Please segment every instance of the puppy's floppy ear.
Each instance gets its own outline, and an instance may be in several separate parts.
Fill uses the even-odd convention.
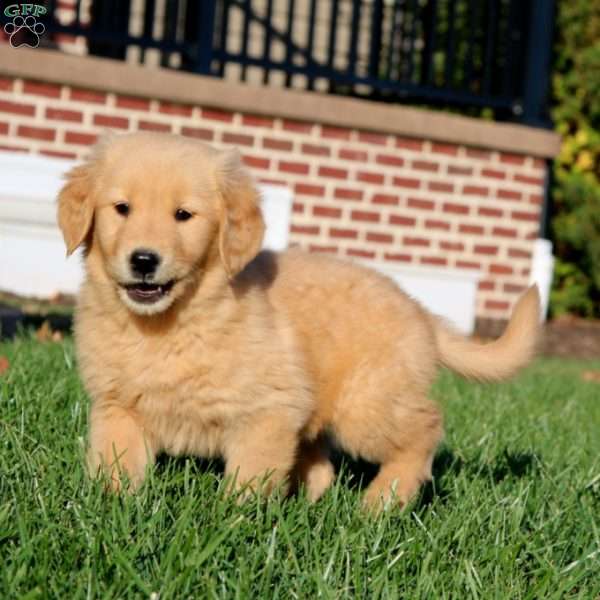
[[[220,212],[219,237],[218,241],[220,258],[229,277],[232,278],[244,268],[259,252],[262,244],[265,227],[259,204],[259,194],[252,179],[241,163],[241,159],[238,150],[222,152],[217,159],[217,175],[221,205]]]
[[[89,197],[91,184],[91,164],[87,163],[73,168],[66,175],[67,181],[59,193],[58,200],[58,223],[63,235],[67,249],[67,255],[71,255],[84,241],[92,227],[93,215],[93,207]]]

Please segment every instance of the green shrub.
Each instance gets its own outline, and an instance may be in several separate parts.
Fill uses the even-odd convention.
[[[557,130],[563,137],[562,149],[554,167],[555,183],[553,191],[555,214],[552,225],[557,262],[551,299],[551,310],[554,315],[568,312],[588,317],[600,317],[600,3],[587,0],[575,0],[571,2],[558,2],[557,29],[553,83],[553,116]]]

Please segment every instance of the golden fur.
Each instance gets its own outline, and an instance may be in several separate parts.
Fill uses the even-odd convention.
[[[468,377],[492,380],[508,377],[529,360],[533,352],[539,318],[537,289],[533,288],[520,299],[504,337],[484,347],[460,336],[403,293],[392,281],[360,265],[292,250],[279,254],[259,251],[264,229],[255,188],[235,152],[220,152],[195,141],[161,134],[138,133],[103,140],[86,163],[72,170],[59,197],[58,217],[69,253],[83,244],[87,277],[81,291],[76,314],[75,335],[81,376],[92,399],[89,439],[89,464],[93,473],[103,468],[118,489],[121,471],[137,486],[158,453],[222,456],[237,487],[256,484],[268,475],[269,486],[299,478],[311,499],[317,499],[334,479],[326,439],[331,436],[344,451],[382,465],[365,496],[372,507],[395,498],[405,504],[431,474],[431,462],[443,432],[440,411],[426,396],[440,363]],[[138,303],[126,290],[140,283],[131,272],[130,255],[137,248],[151,249],[162,258],[153,280],[158,286],[173,285],[167,294],[161,286],[155,303]],[[192,217],[180,223],[174,216],[177,209],[185,209]],[[114,205],[127,201],[129,215],[118,214]]]

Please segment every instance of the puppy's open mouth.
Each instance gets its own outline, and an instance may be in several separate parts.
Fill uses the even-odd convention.
[[[172,280],[163,284],[155,284],[142,282],[138,283],[123,285],[130,299],[136,302],[149,304],[157,302],[165,296],[169,294],[176,280]]]

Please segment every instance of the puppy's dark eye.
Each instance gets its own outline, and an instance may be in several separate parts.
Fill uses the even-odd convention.
[[[114,205],[116,212],[122,216],[127,216],[129,213],[130,208],[128,203],[124,202],[120,202]]]
[[[178,209],[175,214],[175,219],[178,221],[185,221],[189,220],[192,216],[193,215],[189,212],[183,209]]]

